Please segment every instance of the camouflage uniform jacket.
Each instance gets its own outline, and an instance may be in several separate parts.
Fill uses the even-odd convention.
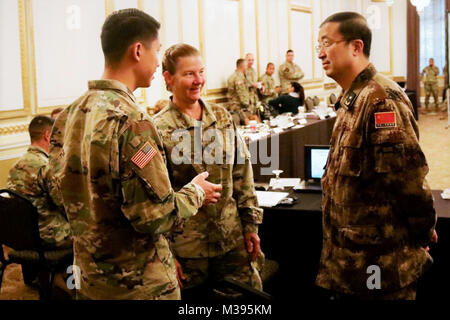
[[[259,99],[258,96],[257,89],[253,87],[253,84],[257,82],[257,76],[256,72],[254,68],[248,68],[246,71],[245,76],[247,80],[249,88],[250,96],[250,104],[254,106],[258,103]]]
[[[247,109],[250,105],[250,93],[247,80],[244,74],[240,71],[236,70],[228,79],[228,95],[229,101],[231,105],[231,111],[238,111],[242,108]]]
[[[439,68],[435,66],[428,66],[424,68],[422,72],[423,81],[429,83],[437,83],[438,80],[437,77],[439,74]]]
[[[259,90],[260,96],[262,97],[261,100],[263,103],[267,104],[269,100],[273,99],[277,97],[277,94],[275,90],[276,87],[274,78],[266,73],[260,77],[259,80],[262,84],[264,91],[263,90]]]
[[[24,156],[10,170],[7,183],[8,188],[21,194],[28,198],[37,209],[38,213],[38,220],[40,235],[43,245],[47,247],[70,247],[72,244],[70,233],[70,226],[65,215],[55,204],[50,197],[45,179],[45,173],[48,168],[48,153],[38,146],[30,146]]]
[[[289,88],[290,82],[297,82],[301,80],[304,76],[304,74],[302,70],[297,64],[288,62],[286,60],[286,62],[279,66],[279,74],[281,90],[282,93],[287,93]]]
[[[236,239],[241,238],[243,232],[257,232],[257,225],[262,223],[262,210],[258,206],[254,188],[253,173],[248,150],[242,138],[236,133],[231,116],[224,108],[214,104],[206,104],[199,100],[203,107],[202,121],[197,121],[185,114],[172,102],[155,117],[155,122],[163,138],[166,153],[169,159],[168,163],[173,187],[178,189],[187,181],[199,173],[207,170],[210,174],[208,181],[219,184],[223,187],[220,200],[217,204],[203,206],[195,217],[185,222],[183,233],[175,236],[172,247],[177,255],[185,258],[210,257],[221,255],[234,248],[238,245]],[[183,134],[183,144],[179,144],[180,137],[176,133]],[[187,151],[179,152],[182,145],[187,148]],[[182,162],[180,153],[186,156]],[[212,143],[214,138],[217,144]],[[198,141],[195,146],[194,140]]]
[[[411,103],[399,86],[376,71],[371,63],[354,81],[349,89],[342,94],[338,102],[339,108],[330,143],[331,147],[325,172],[322,179],[323,193],[322,205],[323,215],[323,245],[319,271],[316,282],[319,286],[347,294],[370,295],[376,291],[385,293],[403,288],[416,281],[433,260],[425,249],[431,240],[436,220],[432,196],[424,178],[428,171],[427,163],[418,141],[418,127],[413,115]],[[367,270],[370,265],[379,266],[381,273],[381,290],[369,290],[366,283],[371,274]]]
[[[199,186],[189,183],[176,193],[172,189],[167,171],[162,142],[152,120],[138,108],[132,92],[121,82],[113,80],[89,81],[89,90],[60,114],[55,122],[51,138],[50,161],[56,196],[64,205],[72,228],[74,243],[74,264],[81,268],[81,295],[93,299],[180,299],[173,258],[165,234],[180,224],[184,218],[191,217],[203,203],[204,193]]]

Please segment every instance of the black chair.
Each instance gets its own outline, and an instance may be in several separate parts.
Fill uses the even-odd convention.
[[[51,298],[53,282],[56,271],[73,264],[73,254],[72,247],[66,248],[46,250],[42,245],[39,233],[38,220],[38,213],[36,209],[27,198],[17,193],[7,189],[2,189],[0,192],[0,260],[1,264],[0,271],[0,291],[4,272],[9,264],[15,263],[34,267],[38,270],[39,296],[41,300],[46,300]],[[8,258],[6,258],[3,250],[3,245],[12,249],[8,254]]]

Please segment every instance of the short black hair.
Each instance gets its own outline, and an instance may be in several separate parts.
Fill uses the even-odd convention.
[[[45,131],[51,129],[54,123],[54,121],[51,117],[40,115],[38,115],[33,118],[29,125],[28,131],[29,131],[31,143],[32,142],[40,141]]]
[[[246,60],[241,58],[239,59],[237,59],[236,63],[236,67],[239,68],[239,67],[242,63],[246,62]]]
[[[294,53],[295,52],[291,49],[290,49],[288,50],[287,50],[286,54],[290,53]]]
[[[368,25],[365,17],[360,14],[356,12],[338,12],[328,17],[320,26],[321,27],[327,23],[335,22],[339,23],[339,28],[338,30],[343,36],[346,41],[349,42],[353,40],[362,40],[364,44],[363,53],[368,58],[370,57],[370,53],[372,37],[372,33]]]
[[[106,63],[112,66],[116,65],[120,62],[129,46],[136,41],[150,42],[157,38],[160,24],[157,20],[139,9],[131,8],[116,11],[110,14],[106,19],[103,25],[101,33],[101,43]]]

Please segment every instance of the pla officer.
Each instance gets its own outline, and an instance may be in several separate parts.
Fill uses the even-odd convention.
[[[279,74],[281,89],[281,93],[287,93],[291,82],[294,81],[299,82],[304,76],[302,69],[298,65],[294,63],[294,51],[290,49],[286,53],[286,60],[279,68]]]
[[[425,100],[425,106],[427,112],[429,103],[430,95],[433,95],[436,110],[438,110],[438,82],[437,77],[439,74],[439,68],[434,65],[434,59],[430,57],[429,61],[429,65],[423,69],[422,74],[422,79],[424,83],[425,95],[426,95]]]
[[[323,247],[316,284],[334,292],[336,297],[362,299],[415,299],[417,280],[431,263],[428,246],[432,240],[437,242],[437,236],[434,230],[436,219],[432,196],[424,178],[428,171],[427,163],[418,141],[418,128],[410,101],[398,85],[378,72],[369,61],[371,38],[371,32],[364,17],[354,12],[341,12],[328,17],[320,26],[318,53],[327,76],[333,78],[343,89],[337,104],[338,112],[330,143],[331,147],[325,172],[322,179],[323,193]]]
[[[65,207],[73,233],[74,245],[74,263],[79,269],[80,288],[77,293],[80,298],[103,299],[180,299],[180,291],[173,257],[165,234],[177,227],[186,219],[194,215],[203,204],[217,201],[221,187],[205,181],[208,173],[201,173],[176,192],[172,189],[168,175],[162,143],[153,122],[137,105],[133,92],[137,87],[148,87],[158,66],[158,52],[160,48],[158,33],[160,25],[154,18],[137,9],[123,9],[115,12],[108,16],[102,28],[101,40],[105,61],[105,68],[102,80],[89,81],[89,90],[60,114],[55,123],[51,138],[50,160],[55,196]]]

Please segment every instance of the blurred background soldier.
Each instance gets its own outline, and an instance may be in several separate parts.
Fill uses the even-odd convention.
[[[293,50],[289,49],[286,53],[286,60],[279,68],[279,74],[281,89],[281,93],[288,93],[289,85],[290,87],[290,82],[294,81],[299,82],[304,76],[302,69],[298,65],[294,63],[294,54]]]
[[[424,84],[425,94],[425,111],[429,111],[428,107],[429,103],[430,95],[433,95],[435,105],[435,109],[438,110],[439,106],[438,99],[438,81],[437,77],[439,74],[439,68],[434,65],[434,59],[430,57],[429,61],[429,65],[422,70],[422,80]]]
[[[259,86],[257,79],[257,73],[255,69],[253,67],[254,62],[254,58],[253,54],[249,53],[247,53],[245,58],[247,62],[247,68],[245,73],[249,88],[251,112],[254,114],[256,112],[255,108],[259,102],[259,98],[257,92],[257,88],[258,90]]]
[[[234,73],[228,78],[228,88],[229,110],[233,116],[233,120],[237,125],[245,123],[248,119],[251,114],[250,95],[247,79],[246,79],[245,75],[247,67],[247,62],[243,59],[238,59],[236,62],[236,69]]]
[[[274,78],[272,76],[275,70],[275,66],[273,63],[269,62],[266,68],[266,72],[259,78],[259,82],[261,82],[262,86],[259,91],[259,93],[261,97],[261,101],[265,104],[267,104],[269,100],[273,99],[277,97],[281,90],[280,87],[276,87]]]

